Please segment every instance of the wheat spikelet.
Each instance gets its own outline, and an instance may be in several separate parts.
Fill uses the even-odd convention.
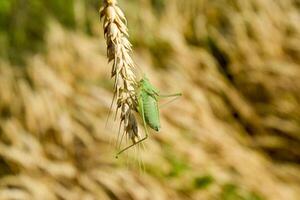
[[[128,39],[128,35],[126,23],[126,19],[123,12],[121,10],[117,5],[117,0],[103,0],[103,5],[100,10],[100,19],[103,20],[104,37],[105,37],[107,45],[107,53],[108,61],[113,63],[111,73],[111,75],[114,79],[114,96],[112,104],[116,98],[117,105],[116,114],[121,110],[120,119],[121,119],[120,126],[124,125],[123,126],[124,134],[128,134],[129,138],[135,142],[138,138],[138,131],[136,119],[133,113],[134,110],[136,110],[137,103],[135,91],[137,84],[136,78],[133,72],[135,67],[131,57],[129,54],[132,50],[131,49],[131,45]]]

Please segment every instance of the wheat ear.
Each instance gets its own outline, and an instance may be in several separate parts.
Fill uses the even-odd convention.
[[[114,96],[112,104],[116,98],[117,105],[116,114],[121,110],[120,119],[120,127],[123,126],[124,133],[121,135],[126,134],[135,142],[138,138],[138,128],[136,119],[133,113],[137,106],[136,92],[137,84],[136,77],[133,72],[135,67],[132,59],[130,55],[131,51],[131,44],[128,39],[128,30],[126,24],[126,19],[124,14],[117,4],[117,0],[103,0],[103,5],[100,9],[100,19],[103,20],[104,38],[105,36],[107,47],[107,53],[108,61],[113,63],[111,73],[112,78],[114,78]]]

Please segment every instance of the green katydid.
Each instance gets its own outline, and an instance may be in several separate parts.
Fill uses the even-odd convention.
[[[145,137],[124,148],[116,154],[116,157],[128,149],[137,144],[140,143],[148,138],[148,132],[147,125],[151,128],[156,131],[159,131],[161,127],[160,124],[158,100],[161,97],[169,97],[180,96],[183,94],[179,93],[165,95],[159,94],[159,91],[152,85],[148,79],[144,76],[138,83],[137,94],[138,112],[142,119],[145,132]]]

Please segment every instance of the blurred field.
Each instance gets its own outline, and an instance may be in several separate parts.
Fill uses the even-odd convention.
[[[91,0],[87,1],[77,0],[60,1],[28,0],[1,0],[0,6],[0,199],[64,199],[68,200],[121,199],[141,200],[146,199],[253,200],[296,200],[300,198],[300,25],[300,4],[298,0],[186,0],[118,0],[128,19],[130,39],[134,46],[134,61],[160,91],[169,92],[182,91],[183,97],[161,109],[162,130],[158,134],[154,133],[145,143],[145,149],[137,153],[133,150],[118,159],[114,159],[118,125],[111,118],[106,128],[105,123],[112,98],[113,83],[110,79],[110,66],[107,62],[106,48],[98,13],[101,3]],[[144,168],[139,166],[138,160],[143,160]]]

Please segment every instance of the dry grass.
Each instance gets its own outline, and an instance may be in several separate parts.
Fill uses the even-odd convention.
[[[161,91],[183,91],[184,97],[177,102],[162,110],[162,130],[147,141],[147,150],[140,155],[146,166],[146,173],[139,173],[137,169],[128,167],[125,159],[114,160],[114,148],[109,142],[117,137],[117,128],[109,126],[105,129],[105,121],[113,95],[111,83],[108,79],[109,69],[107,63],[105,42],[101,40],[66,31],[53,22],[47,40],[47,53],[29,58],[26,68],[14,67],[2,61],[0,67],[0,199],[140,199],[217,199],[236,198],[240,195],[249,197],[252,191],[269,200],[297,199],[300,195],[299,157],[299,70],[300,60],[299,55],[300,13],[295,0],[282,1],[262,0],[240,1],[205,1],[191,0],[186,3],[171,0],[166,2],[166,9],[158,19],[146,0],[137,5],[123,2],[122,7],[130,20],[129,27],[136,45],[134,59]],[[97,20],[94,25],[101,31]]]
[[[114,77],[114,96],[112,101],[114,102],[114,98],[116,98],[117,108],[115,112],[118,113],[118,110],[121,110],[120,117],[120,129],[123,124],[123,131],[120,141],[121,143],[124,134],[131,139],[134,144],[139,138],[137,121],[133,112],[137,110],[137,103],[136,94],[137,82],[136,77],[134,73],[134,63],[129,53],[131,53],[131,43],[127,40],[128,35],[129,37],[126,25],[126,19],[124,14],[117,4],[117,0],[104,0],[103,5],[100,10],[100,17],[103,21],[104,36],[106,40],[107,48],[107,54],[108,60],[113,62],[111,73],[111,77]]]

